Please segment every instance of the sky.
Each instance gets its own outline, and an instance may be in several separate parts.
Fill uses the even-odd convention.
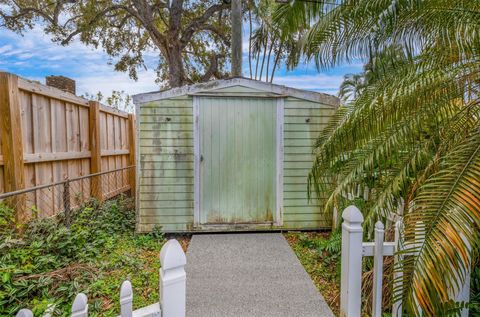
[[[156,75],[155,71],[157,56],[155,52],[145,52],[145,58],[148,69],[139,71],[137,81],[130,79],[127,73],[115,72],[111,58],[100,48],[96,49],[86,46],[77,40],[73,42],[68,46],[62,46],[52,42],[50,36],[45,34],[39,26],[20,35],[4,29],[0,29],[0,71],[7,71],[29,79],[36,80],[45,83],[45,77],[51,75],[61,75],[75,79],[77,87],[77,95],[94,94],[100,91],[105,96],[110,96],[113,90],[122,91],[130,95],[159,90],[159,86],[155,82]],[[276,72],[274,83],[302,89],[310,90],[332,94],[337,94],[339,86],[343,79],[344,74],[360,72],[362,67],[361,63],[345,65],[326,71],[318,72],[313,64],[304,63],[291,72],[282,67]],[[248,78],[248,66],[244,48],[244,62],[243,73]],[[247,36],[246,30],[243,36]]]

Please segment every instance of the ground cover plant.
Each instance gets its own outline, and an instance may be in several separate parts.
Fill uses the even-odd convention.
[[[329,306],[337,316],[339,312],[340,296],[340,263],[341,241],[341,236],[338,232],[333,234],[322,232],[305,232],[301,233],[298,232],[294,233],[286,233],[285,237],[300,261]]]
[[[30,308],[36,316],[43,314],[49,305],[54,307],[53,316],[63,316],[67,315],[76,293],[83,292],[89,297],[89,316],[116,316],[119,311],[118,297],[121,283],[126,279],[131,280],[134,291],[134,308],[145,306],[158,301],[159,251],[166,240],[158,229],[149,234],[135,234],[135,211],[132,199],[121,197],[101,204],[92,201],[79,209],[73,217],[73,222],[69,228],[64,224],[62,214],[55,218],[33,220],[25,225],[22,234],[18,234],[13,225],[13,211],[4,205],[0,205],[0,316],[12,316],[21,308]]]

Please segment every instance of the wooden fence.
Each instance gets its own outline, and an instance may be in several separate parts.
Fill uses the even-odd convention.
[[[14,191],[57,182],[73,178],[135,165],[135,115],[123,112],[54,88],[29,81],[12,74],[0,72],[0,193]],[[13,204],[16,208],[17,223],[21,223],[29,218],[33,207],[39,212],[38,216],[51,216],[64,208],[63,203],[54,192],[48,197],[25,197],[25,195],[39,195],[34,191],[24,195],[15,196]],[[96,178],[83,183],[84,193],[102,200],[135,188],[135,178],[134,169],[130,169],[114,182],[102,183]]]

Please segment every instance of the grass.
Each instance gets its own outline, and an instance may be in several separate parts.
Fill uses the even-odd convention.
[[[54,305],[54,316],[67,316],[76,293],[83,292],[89,297],[89,316],[116,316],[119,312],[119,289],[122,282],[128,278],[132,283],[134,292],[134,309],[158,302],[159,264],[159,252],[166,240],[158,229],[149,234],[138,234],[134,233],[135,221],[134,205],[132,199],[120,198],[100,204],[91,202],[79,209],[70,228],[66,227],[61,216],[54,218],[33,221],[24,226],[24,235],[18,235],[12,228],[12,219],[13,211],[0,204],[0,280],[0,316],[13,315],[21,308],[30,308],[36,316],[43,314],[48,306]],[[187,239],[182,244],[186,247]]]
[[[337,316],[339,312],[340,296],[340,251],[339,234],[321,233],[285,233],[285,237],[300,261],[329,306]]]

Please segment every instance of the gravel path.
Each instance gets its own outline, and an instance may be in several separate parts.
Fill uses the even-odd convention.
[[[257,234],[223,234],[193,235],[187,254],[187,317],[228,317],[233,316],[240,317],[245,316],[280,317],[284,316],[295,317],[306,316],[333,317],[333,314],[292,250],[282,235],[278,233],[261,233]]]

